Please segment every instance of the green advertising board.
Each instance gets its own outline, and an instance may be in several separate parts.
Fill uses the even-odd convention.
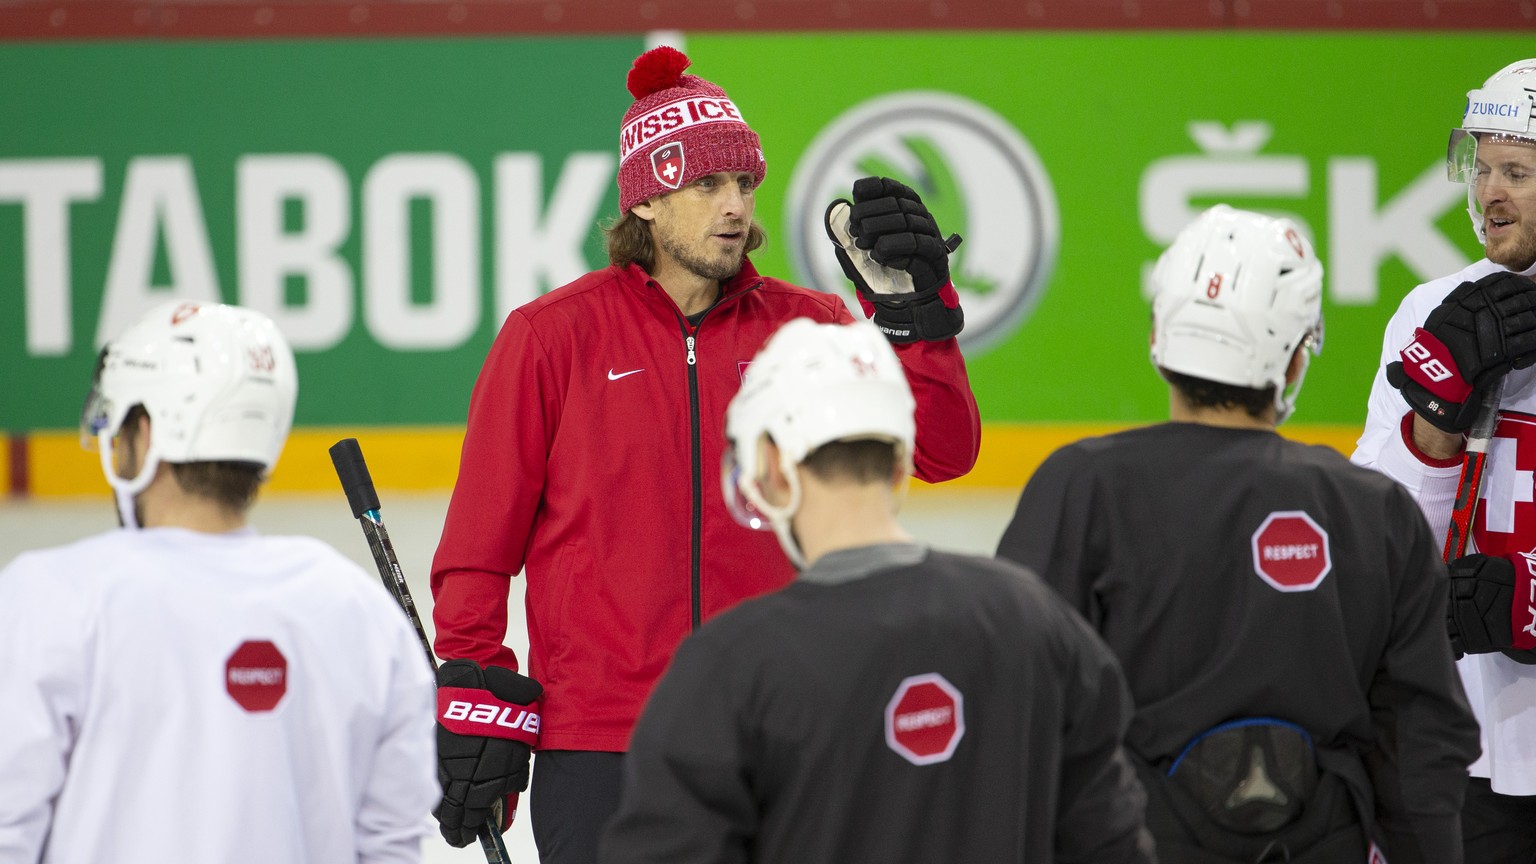
[[[0,427],[17,430],[70,427],[100,338],[170,294],[245,303],[273,314],[300,352],[300,425],[460,424],[479,363],[507,310],[605,261],[598,222],[614,213],[618,122],[630,100],[622,85],[640,38],[525,39],[0,44],[0,117],[0,362]],[[1196,212],[1215,202],[1293,215],[1305,225],[1326,265],[1327,337],[1296,414],[1300,423],[1359,424],[1385,321],[1408,288],[1479,257],[1460,188],[1443,179],[1443,146],[1470,90],[1504,63],[1530,53],[1529,36],[1462,34],[1024,33],[777,35],[688,34],[693,70],[724,87],[762,139],[770,171],[756,203],[770,243],[754,256],[760,270],[832,291],[842,288],[819,222],[827,201],[863,172],[893,173],[921,189],[945,229],[966,236],[953,267],[968,314],[965,351],[986,422],[1146,422],[1164,417],[1167,393],[1147,363],[1145,276],[1160,249]]]
[[[293,343],[301,364],[300,424],[462,423],[473,378],[505,311],[577,275],[605,256],[596,220],[616,210],[616,122],[630,102],[623,78],[643,44],[639,38],[585,39],[424,40],[69,44],[0,44],[0,73],[12,84],[0,96],[7,134],[0,137],[0,359],[9,370],[0,382],[0,429],[71,427],[100,341],[170,294],[243,303],[271,313]]]

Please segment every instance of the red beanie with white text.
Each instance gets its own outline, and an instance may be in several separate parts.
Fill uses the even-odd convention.
[[[722,172],[750,172],[759,185],[767,174],[759,139],[721,88],[697,76],[683,74],[690,61],[683,53],[665,45],[643,53],[635,62],[627,78],[627,87],[636,100],[625,114],[620,139],[620,165],[618,175],[621,214],[655,196],[674,191],[700,177]]]

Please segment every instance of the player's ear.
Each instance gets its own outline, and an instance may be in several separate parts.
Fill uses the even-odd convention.
[[[652,198],[636,204],[631,208],[630,212],[634,213],[637,217],[647,222],[652,222],[655,218],[655,202],[657,199]]]
[[[790,491],[789,481],[780,463],[781,456],[780,451],[769,436],[765,435],[762,440],[761,463],[761,488],[770,503],[777,505],[788,500]]]

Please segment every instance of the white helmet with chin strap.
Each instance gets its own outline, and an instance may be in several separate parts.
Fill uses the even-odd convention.
[[[900,462],[910,473],[915,431],[915,403],[902,367],[886,338],[871,323],[819,324],[801,317],[782,325],[750,364],[741,389],[728,406],[726,421],[727,444],[722,465],[722,487],[728,507],[740,524],[759,530],[773,529],[790,560],[799,568],[806,563],[789,523],[801,504],[801,489],[794,469],[820,446],[836,441],[879,440],[895,444]],[[768,502],[763,492],[765,444],[770,438],[779,450],[779,466],[789,482],[789,500],[778,507]]]
[[[1238,210],[1223,204],[1210,208],[1184,229],[1159,259],[1154,272],[1152,361],[1158,367],[1197,378],[1238,387],[1259,389],[1275,385],[1276,423],[1283,422],[1293,410],[1310,353],[1321,352],[1323,329],[1321,306],[1323,269],[1308,241],[1290,220]],[[1289,388],[1285,377],[1297,347],[1304,347],[1302,373]]]
[[[1480,140],[1536,146],[1536,57],[1511,63],[1487,79],[1482,88],[1469,91],[1462,126],[1451,131],[1447,149],[1447,172],[1449,180],[1467,183],[1468,212],[1479,241],[1485,241],[1484,218],[1476,191],[1478,172],[1477,148]]]
[[[228,305],[173,301],[154,309],[102,349],[92,387],[84,407],[81,423],[82,444],[99,447],[104,474],[115,492],[124,525],[137,528],[132,499],[152,481],[159,463],[223,461],[255,463],[268,472],[277,461],[291,427],[297,391],[295,360],[289,345],[270,319],[260,313]],[[150,444],[136,477],[121,477],[113,463],[112,446],[131,408],[142,405],[151,420]]]

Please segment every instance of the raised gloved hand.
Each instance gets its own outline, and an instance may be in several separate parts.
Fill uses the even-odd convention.
[[[503,667],[482,668],[470,659],[446,661],[437,671],[438,765],[443,798],[433,813],[447,842],[457,848],[471,844],[499,802],[522,791],[528,785],[531,752],[538,739],[540,717],[538,701],[544,689],[535,681]],[[508,802],[502,828],[509,822],[513,802]]]
[[[1512,369],[1526,368],[1536,362],[1536,283],[1525,277],[1502,271],[1458,286],[1434,309],[1400,353],[1400,359],[1386,366],[1387,381],[1401,392],[1414,411],[1441,430],[1454,434],[1471,428],[1483,393]]]
[[[945,240],[917,193],[902,183],[884,177],[866,177],[854,182],[852,203],[842,198],[831,202],[825,214],[826,231],[836,247],[835,254],[846,276],[856,285],[860,306],[892,343],[945,340],[958,334],[963,327],[963,313],[949,275],[948,256],[962,241],[956,233]]]

